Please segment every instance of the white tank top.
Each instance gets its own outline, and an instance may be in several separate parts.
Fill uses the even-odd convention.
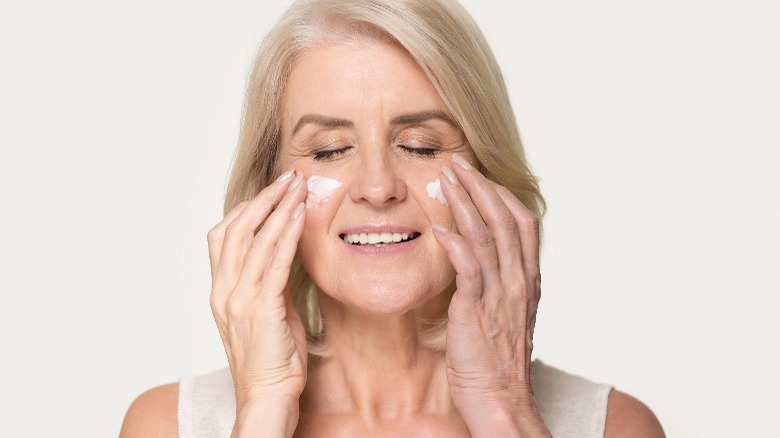
[[[535,360],[532,367],[532,380],[537,406],[545,422],[555,438],[600,438],[604,436],[608,396],[611,389],[610,385],[595,383],[580,377],[567,373]],[[179,433],[180,438],[223,438],[230,437],[235,417],[235,398],[231,375],[228,367],[209,374],[181,379],[179,385],[178,415]]]

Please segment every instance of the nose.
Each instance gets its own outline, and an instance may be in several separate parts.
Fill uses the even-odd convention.
[[[407,186],[399,174],[399,163],[378,150],[371,153],[366,152],[363,156],[349,189],[349,195],[355,203],[365,202],[377,208],[382,208],[405,199],[407,195]]]

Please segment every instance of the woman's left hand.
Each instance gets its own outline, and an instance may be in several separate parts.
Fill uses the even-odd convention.
[[[551,436],[536,408],[531,382],[531,360],[533,331],[540,294],[539,247],[539,220],[509,190],[488,180],[462,157],[456,154],[453,158],[454,167],[443,167],[442,188],[461,235],[436,225],[435,237],[446,251],[456,271],[456,289],[449,307],[446,354],[447,372],[452,399],[474,436]]]

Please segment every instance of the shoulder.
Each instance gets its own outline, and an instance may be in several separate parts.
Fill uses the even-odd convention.
[[[640,401],[633,397],[627,394],[613,389],[609,394],[605,433],[605,438],[612,438],[628,436],[640,438],[664,438],[665,435],[659,421],[650,409]]]
[[[179,383],[172,383],[150,389],[138,396],[128,409],[121,429],[120,438],[148,437],[178,437],[178,421],[177,416],[179,387]]]

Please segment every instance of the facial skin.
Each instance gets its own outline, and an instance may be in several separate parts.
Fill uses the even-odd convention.
[[[330,43],[305,53],[293,66],[288,82],[283,108],[280,162],[282,169],[298,169],[307,177],[317,175],[335,179],[343,183],[332,195],[307,211],[305,228],[299,243],[298,255],[319,289],[345,306],[374,314],[400,314],[416,308],[445,289],[454,279],[454,271],[446,253],[435,239],[431,228],[434,222],[454,230],[455,226],[449,207],[428,196],[425,185],[439,177],[442,167],[456,152],[475,162],[474,154],[437,91],[414,60],[396,44],[367,40],[345,43]],[[352,246],[342,238],[345,234],[383,231],[419,235],[407,242],[377,247],[370,245]]]

